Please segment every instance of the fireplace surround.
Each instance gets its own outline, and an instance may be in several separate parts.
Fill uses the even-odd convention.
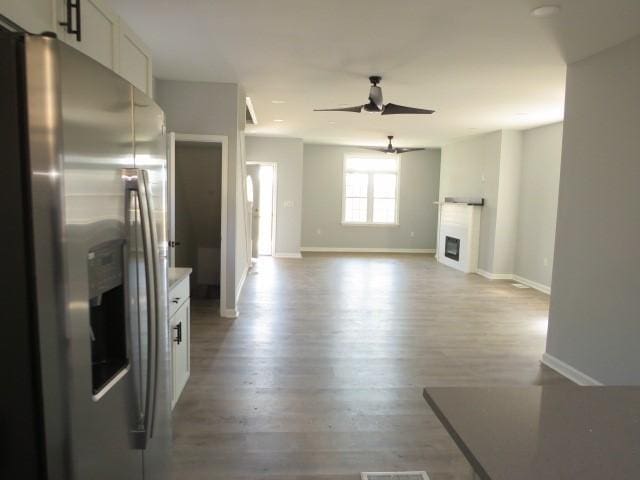
[[[484,204],[483,199],[472,199],[448,198],[440,204],[437,260],[443,264],[467,273],[475,273],[478,268],[480,224],[481,209]]]

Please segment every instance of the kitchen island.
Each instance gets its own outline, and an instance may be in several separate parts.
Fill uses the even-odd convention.
[[[640,478],[640,387],[534,386],[530,387],[446,388],[424,388],[424,397],[473,468],[477,478],[487,480],[627,480]]]

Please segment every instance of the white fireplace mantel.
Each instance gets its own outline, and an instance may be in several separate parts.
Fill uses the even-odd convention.
[[[444,202],[440,203],[437,256],[438,261],[443,264],[467,273],[475,273],[478,268],[479,244],[481,212],[482,205],[464,203]],[[447,257],[445,251],[446,237],[451,237],[459,240],[458,260]]]

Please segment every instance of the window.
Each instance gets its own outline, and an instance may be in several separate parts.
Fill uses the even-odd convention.
[[[388,155],[384,157],[369,157],[349,156],[345,157],[344,167],[343,215],[342,220],[343,224],[366,225],[398,225],[398,206],[397,201],[399,166],[399,157]]]

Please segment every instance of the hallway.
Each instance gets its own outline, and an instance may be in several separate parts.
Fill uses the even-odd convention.
[[[214,307],[193,304],[191,378],[174,412],[174,479],[216,480],[357,480],[360,471],[427,470],[432,480],[471,479],[470,468],[421,396],[423,386],[523,385],[567,381],[539,363],[545,345],[548,296],[531,289],[517,289],[508,282],[492,282],[476,275],[465,275],[436,263],[431,255],[305,254],[303,261],[263,258],[248,276],[239,305],[240,317],[234,320],[219,318]]]

